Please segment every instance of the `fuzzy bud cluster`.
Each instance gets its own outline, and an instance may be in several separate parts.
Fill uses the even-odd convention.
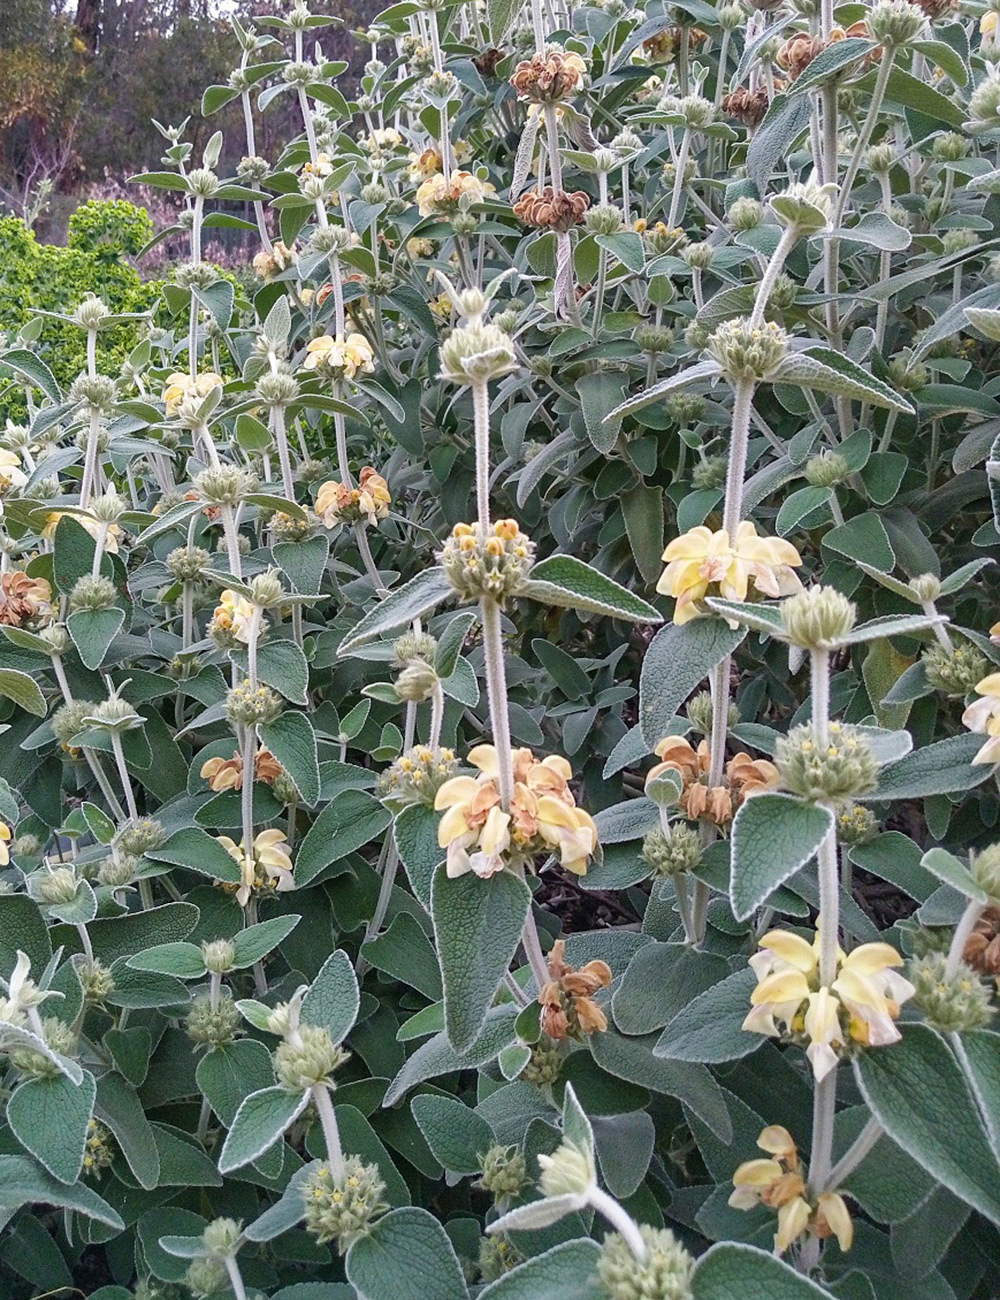
[[[672,876],[685,874],[697,868],[702,856],[701,838],[695,828],[679,824],[672,827],[669,835],[657,828],[647,834],[642,841],[641,857],[660,876]]]
[[[990,1023],[995,1013],[989,987],[972,968],[961,962],[954,974],[949,973],[947,956],[941,952],[928,954],[910,964],[908,975],[915,988],[914,1001],[921,1011],[927,1023],[942,1033],[967,1032],[984,1027]]]
[[[748,319],[740,318],[726,322],[710,335],[704,349],[719,365],[724,375],[733,383],[742,380],[763,381],[773,376],[788,352],[788,336],[782,328],[770,321],[758,326],[751,325]]]
[[[807,800],[845,800],[870,792],[876,788],[878,768],[867,741],[852,726],[834,722],[829,725],[829,740],[824,748],[816,743],[812,727],[808,724],[796,727],[778,741],[776,759],[783,788]]]
[[[639,1231],[646,1249],[645,1259],[639,1262],[624,1237],[614,1232],[605,1237],[597,1267],[598,1278],[610,1300],[690,1300],[693,1294],[691,1279],[695,1261],[669,1229],[642,1224]]]
[[[302,1091],[318,1084],[330,1084],[329,1076],[348,1059],[349,1053],[334,1042],[326,1028],[302,1024],[295,1035],[278,1045],[274,1054],[275,1071],[280,1085],[290,1092]]]
[[[788,639],[793,644],[809,650],[830,650],[839,644],[855,625],[857,614],[856,606],[834,587],[817,586],[805,589],[785,599],[780,608],[782,622]]]
[[[358,1239],[367,1235],[374,1219],[389,1208],[384,1198],[386,1188],[376,1165],[363,1163],[358,1157],[350,1156],[344,1163],[343,1172],[338,1176],[333,1174],[328,1165],[324,1164],[310,1174],[303,1186],[306,1228],[320,1244],[335,1241],[342,1255]]]
[[[972,645],[957,645],[950,649],[935,642],[925,650],[921,659],[927,680],[932,686],[953,698],[962,698],[974,691],[976,684],[987,675],[989,664],[982,652]]]
[[[281,698],[269,687],[259,683],[256,687],[246,679],[229,690],[226,701],[226,716],[232,726],[248,726],[271,721],[282,711]]]
[[[506,599],[521,590],[529,575],[534,559],[534,545],[520,529],[515,519],[498,520],[484,530],[482,525],[456,524],[438,557],[444,572],[457,594],[465,601],[477,600],[482,596],[489,596],[502,605]]]

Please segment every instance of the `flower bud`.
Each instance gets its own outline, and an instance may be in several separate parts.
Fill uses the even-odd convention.
[[[794,182],[782,193],[770,200],[770,206],[780,224],[801,234],[809,234],[823,230],[828,226],[833,209],[833,198],[837,190],[837,186],[831,183],[821,185],[812,178],[804,182]]]
[[[336,1177],[325,1163],[309,1175],[303,1186],[306,1228],[320,1244],[336,1240],[340,1254],[345,1253],[355,1241],[369,1233],[372,1221],[389,1208],[384,1199],[386,1189],[377,1166],[373,1164],[364,1164],[356,1155],[345,1159],[342,1175]]]
[[[278,569],[271,569],[252,578],[249,582],[250,596],[252,603],[262,609],[272,608],[280,605],[286,594],[282,586],[280,575]]]
[[[250,726],[274,720],[282,710],[281,699],[272,689],[262,684],[255,687],[246,679],[229,691],[226,700],[226,717],[232,726]]]
[[[258,486],[257,478],[252,472],[235,466],[222,466],[202,471],[194,480],[195,488],[203,500],[212,505],[235,507]]]
[[[515,1197],[527,1186],[529,1181],[524,1157],[516,1146],[492,1145],[482,1157],[482,1174],[476,1185],[491,1193],[498,1202],[506,1198]]]
[[[114,380],[102,375],[91,376],[84,373],[75,380],[69,389],[69,401],[86,404],[95,413],[107,413],[117,400],[117,386]]]
[[[208,567],[210,559],[210,553],[203,548],[195,546],[179,546],[168,553],[165,563],[174,578],[178,581],[193,581],[199,578],[203,570]]]
[[[334,1042],[325,1028],[301,1024],[296,1038],[279,1044],[274,1053],[275,1070],[279,1083],[290,1092],[304,1090],[319,1084],[327,1084],[332,1073],[348,1059],[349,1053]]]
[[[962,962],[953,976],[947,972],[948,958],[944,953],[931,953],[911,963],[907,974],[915,989],[913,1000],[922,1012],[925,1020],[931,1027],[943,1033],[960,1033],[980,1029],[989,1024],[995,1014],[990,989],[971,967]]]
[[[166,840],[167,834],[162,822],[154,818],[140,818],[134,825],[126,826],[118,836],[118,847],[124,852],[139,857],[150,849],[158,847]]]
[[[196,168],[189,172],[187,178],[189,192],[196,197],[205,198],[210,198],[214,196],[220,187],[219,177],[209,168]]]
[[[66,653],[72,643],[64,624],[53,624],[37,633],[48,644],[50,656],[57,657]]]
[[[705,350],[720,366],[724,374],[730,381],[751,380],[760,381],[769,379],[788,353],[788,336],[781,327],[771,322],[752,327],[748,319],[739,318],[726,322],[712,333],[705,344]]]
[[[804,469],[804,475],[808,484],[817,487],[834,487],[843,482],[849,477],[851,470],[846,460],[839,452],[823,451],[810,458]]]
[[[379,778],[377,788],[378,797],[395,811],[413,803],[432,807],[437,792],[443,784],[457,773],[458,765],[454,752],[445,748],[432,749],[426,746],[415,746],[399,756]]]
[[[702,691],[693,696],[687,703],[686,710],[687,717],[695,731],[707,737],[711,735],[713,716],[713,704],[710,692]],[[735,703],[730,702],[727,717],[727,732],[731,732],[740,720],[739,709]]]
[[[101,299],[94,294],[88,293],[77,307],[75,314],[78,323],[85,329],[97,331],[111,313],[109,309]]]
[[[695,465],[692,470],[692,485],[698,489],[715,488],[722,487],[726,481],[728,466],[728,457],[723,454],[706,457]]]
[[[862,845],[871,841],[877,835],[878,823],[872,811],[860,804],[850,804],[843,807],[838,811],[835,830],[838,842],[846,846]]]
[[[636,328],[634,336],[636,344],[642,352],[654,356],[667,351],[673,346],[675,336],[673,330],[666,326],[651,324],[645,324]]]
[[[931,147],[931,154],[934,159],[940,161],[959,161],[968,156],[971,146],[969,141],[963,136],[954,132],[948,132],[934,138]]]
[[[393,646],[393,663],[399,667],[405,667],[415,660],[427,664],[433,664],[437,649],[437,640],[431,634],[408,632],[397,638]]]
[[[454,330],[441,348],[442,377],[458,384],[468,384],[487,381],[503,376],[515,368],[517,363],[512,342],[509,336],[493,324],[486,322],[469,322]]]
[[[229,1287],[229,1276],[224,1262],[220,1259],[209,1256],[202,1256],[192,1260],[184,1276],[184,1283],[199,1300],[204,1300],[219,1293],[224,1293]]]
[[[823,749],[817,745],[810,725],[797,726],[777,742],[776,762],[780,773],[782,788],[807,800],[844,800],[870,792],[876,788],[878,768],[869,746],[854,727],[834,722],[829,726],[829,744]]]
[[[233,1254],[238,1248],[241,1238],[240,1223],[230,1218],[216,1218],[203,1229],[202,1240],[207,1255],[219,1258],[224,1258]]]
[[[927,680],[932,686],[953,698],[963,698],[974,690],[976,684],[986,676],[989,669],[989,660],[973,645],[958,645],[950,649],[935,642],[924,650],[921,659]]]
[[[479,1245],[478,1266],[481,1280],[485,1283],[496,1281],[523,1262],[525,1258],[506,1236],[499,1234],[482,1237]]]
[[[908,584],[917,599],[922,603],[932,603],[939,597],[941,590],[940,580],[933,574],[927,573],[911,579]]]
[[[896,151],[892,145],[883,143],[869,148],[866,157],[869,168],[876,175],[884,175],[888,173],[896,160]]]
[[[446,576],[457,593],[466,600],[475,600],[484,595],[490,596],[502,605],[507,598],[521,590],[530,573],[534,558],[534,545],[513,519],[495,521],[484,534],[482,525],[457,524],[438,556]]]
[[[542,1172],[538,1185],[544,1196],[551,1197],[562,1195],[586,1195],[596,1183],[596,1172],[592,1155],[565,1139],[552,1155],[538,1155],[538,1162]]]
[[[13,1047],[8,1052],[10,1061],[21,1073],[33,1078],[43,1078],[54,1079],[60,1075],[59,1067],[45,1056],[29,1047]],[[76,1053],[77,1039],[71,1028],[56,1017],[45,1017],[42,1026],[42,1036],[46,1044],[51,1050],[64,1056],[71,1057]]]
[[[57,867],[42,873],[37,885],[39,898],[44,902],[50,904],[63,904],[71,902],[76,896],[79,882],[74,869],[67,867]]]
[[[805,589],[783,600],[780,607],[782,621],[787,637],[793,644],[806,649],[829,650],[837,646],[855,625],[857,616],[856,606],[834,587],[817,586]]]
[[[624,1238],[619,1233],[610,1233],[604,1239],[597,1265],[597,1275],[604,1290],[611,1300],[692,1300],[691,1276],[695,1261],[669,1229],[640,1224],[639,1231],[646,1249],[645,1260],[639,1261]]]
[[[83,1167],[83,1176],[88,1177],[92,1176],[99,1178],[103,1170],[111,1166],[114,1158],[114,1151],[111,1132],[105,1126],[92,1117],[87,1126]]]
[[[714,259],[714,249],[712,245],[705,241],[696,243],[691,243],[681,250],[680,257],[686,264],[694,269],[705,270],[710,267]]]
[[[83,719],[92,715],[96,706],[93,702],[85,700],[76,700],[58,707],[51,720],[52,729],[57,739],[64,748],[68,748],[75,737],[89,726]]]
[[[223,974],[231,970],[235,959],[235,947],[232,941],[228,939],[220,939],[202,943],[202,957],[208,972]]]
[[[211,1047],[223,1046],[233,1042],[242,1029],[242,1022],[240,1014],[231,998],[227,996],[220,997],[217,1005],[213,1007],[208,993],[194,999],[188,1011],[185,1029],[189,1038],[197,1045]]]
[[[301,542],[314,534],[316,527],[316,519],[311,513],[304,519],[282,512],[278,512],[271,518],[269,526],[276,541],[281,542]]]
[[[406,701],[417,703],[425,701],[433,695],[438,679],[433,666],[417,661],[412,663],[401,671],[393,683],[400,698]]]
[[[558,1079],[565,1056],[554,1043],[544,1039],[534,1045],[531,1050],[531,1055],[519,1078],[538,1087],[550,1087]]]
[[[993,900],[1000,902],[1000,844],[994,844],[981,851],[973,854],[970,859],[970,869],[975,883]]]
[[[273,408],[285,407],[296,401],[300,393],[300,385],[292,375],[280,373],[263,374],[257,381],[256,390],[258,396],[264,405]]]
[[[116,984],[109,970],[99,960],[85,961],[76,967],[76,973],[82,989],[85,1002],[92,1005],[102,1005],[116,988]]]
[[[904,0],[881,0],[867,12],[866,21],[871,38],[887,49],[907,45],[921,33],[926,25],[927,19],[922,9]]]
[[[671,876],[684,874],[696,869],[701,859],[702,851],[700,836],[696,830],[683,824],[677,824],[672,827],[669,835],[657,828],[647,834],[642,841],[641,857],[661,876]]]
[[[120,854],[116,857],[110,856],[102,861],[98,869],[97,878],[100,884],[114,889],[123,888],[131,884],[135,876],[135,872],[138,865],[138,859],[128,854]]]
[[[599,204],[588,210],[584,218],[584,228],[590,233],[596,235],[609,235],[618,233],[623,229],[624,223],[623,214],[621,209],[612,204]]]
[[[114,583],[109,579],[102,576],[95,577],[83,576],[76,581],[70,595],[70,608],[73,613],[79,610],[99,611],[114,607],[117,593]]]
[[[704,398],[698,395],[685,393],[670,395],[666,400],[665,407],[668,415],[676,424],[682,427],[691,427],[699,422],[703,418],[706,408],[706,402]]]
[[[735,200],[727,215],[729,223],[736,232],[747,232],[757,228],[762,224],[764,215],[763,205],[756,199],[749,197],[742,197]]]

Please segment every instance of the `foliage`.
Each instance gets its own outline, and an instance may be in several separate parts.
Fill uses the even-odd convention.
[[[1000,1039],[995,1026],[1000,944],[1000,648],[991,569],[1000,549],[997,488],[999,292],[990,258],[997,213],[997,16],[932,3],[717,5],[396,4],[378,17],[359,95],[323,51],[331,20],[297,3],[253,29],[234,21],[240,66],[205,89],[203,110],[240,123],[195,149],[184,127],[160,126],[164,156],[137,180],[175,196],[190,256],[163,285],[143,285],[130,265],[149,228],[129,205],[91,205],[75,216],[67,250],[40,246],[21,221],[4,222],[5,400],[24,402],[0,449],[3,514],[0,639],[0,1047],[5,1067],[0,1273],[10,1300],[75,1286],[100,1300],[191,1295],[242,1300],[709,1300],[919,1296],[986,1300],[1000,1288]],[[248,230],[262,246],[242,276],[222,275],[204,256],[212,230]],[[270,149],[262,127],[297,114],[293,136]]]

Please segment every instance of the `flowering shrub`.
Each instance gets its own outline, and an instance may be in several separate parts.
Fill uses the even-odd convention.
[[[986,1300],[1000,1289],[1000,841],[1000,627],[991,566],[1000,551],[999,288],[990,258],[1000,190],[997,12],[935,0],[661,5],[431,2],[391,6],[375,20],[360,96],[349,102],[321,48],[327,19],[298,1],[255,31],[234,23],[243,54],[228,83],[207,89],[202,110],[243,107],[246,154],[234,177],[219,176],[220,136],[194,157],[182,127],[164,127],[163,169],[138,180],[177,194],[190,254],[152,304],[58,281],[0,356],[12,418],[0,449],[0,697],[0,1028],[5,1114],[0,1164],[2,1294],[257,1300],[697,1300],[933,1297]],[[115,271],[141,232],[116,212],[75,222],[76,253]],[[204,260],[206,230],[249,227],[261,244],[238,284]],[[268,159],[257,155],[259,117],[279,95],[298,106],[302,132]],[[42,321],[75,340],[73,372]],[[103,347],[125,325],[137,338],[125,357]]]

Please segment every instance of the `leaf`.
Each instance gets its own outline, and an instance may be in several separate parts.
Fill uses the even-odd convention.
[[[447,1233],[438,1221],[426,1210],[414,1207],[404,1207],[392,1211],[376,1222],[368,1235],[357,1240],[348,1253],[345,1264],[348,1279],[365,1300],[426,1300],[429,1295],[436,1300],[467,1300],[467,1289],[459,1262]]]
[[[160,1174],[160,1161],[154,1134],[135,1089],[119,1074],[111,1072],[102,1076],[97,1085],[97,1095],[94,1113],[112,1132],[132,1173],[141,1186],[148,1190],[157,1187]]]
[[[622,402],[624,390],[623,377],[619,372],[602,369],[583,375],[577,380],[576,389],[588,437],[596,450],[605,455],[613,448],[618,438],[622,417],[609,418]]]
[[[310,1099],[309,1089],[295,1094],[280,1087],[269,1087],[248,1095],[241,1104],[235,1116],[219,1158],[219,1171],[225,1175],[258,1159],[276,1142],[304,1110]]]
[[[294,915],[285,915],[271,918],[240,931],[233,936],[234,954],[233,969],[245,969],[260,960],[281,944],[286,937],[294,930],[302,917]]]
[[[104,609],[81,609],[71,614],[67,620],[66,627],[85,667],[92,670],[100,667],[112,642],[121,629],[125,619],[125,610],[112,607]]]
[[[310,882],[326,867],[353,852],[371,840],[388,826],[392,819],[391,814],[370,794],[362,790],[349,789],[341,792],[321,811],[300,845],[295,862],[295,884],[301,888]]]
[[[495,48],[502,46],[504,39],[523,9],[525,0],[487,0],[486,11],[487,24],[490,40]]]
[[[447,1171],[462,1175],[477,1174],[482,1168],[482,1158],[494,1143],[493,1132],[486,1120],[468,1106],[452,1098],[429,1094],[414,1096],[411,1106],[414,1117],[436,1160]]]
[[[1000,1224],[1000,1184],[997,1161],[981,1123],[976,1104],[964,1074],[940,1034],[924,1024],[906,1024],[901,1042],[860,1053],[854,1060],[855,1075],[865,1101],[888,1135],[944,1186],[996,1224]]]
[[[153,860],[183,867],[210,878],[231,883],[239,883],[241,876],[240,864],[231,856],[220,842],[200,828],[188,826],[176,832],[163,844],[146,852],[146,856]]]
[[[263,1043],[255,1039],[240,1039],[213,1049],[205,1054],[198,1063],[196,1074],[197,1085],[221,1123],[230,1127],[241,1103],[250,1093],[271,1087],[274,1076],[271,1055]]]
[[[155,946],[129,958],[127,963],[132,969],[170,975],[183,979],[199,979],[205,975],[206,969],[201,948],[189,942],[177,942]]]
[[[815,1283],[769,1252],[749,1244],[730,1242],[721,1242],[712,1246],[696,1263],[691,1281],[692,1300],[747,1300],[748,1295],[769,1300],[833,1300],[833,1293]]]
[[[809,127],[810,103],[808,97],[792,96],[785,92],[774,96],[760,125],[750,141],[747,152],[747,174],[761,196],[769,189],[768,183],[778,163],[784,159],[797,138]]]
[[[62,1183],[71,1184],[77,1180],[82,1169],[88,1125],[91,1118],[97,1087],[92,1075],[84,1070],[82,1082],[76,1086],[64,1075],[26,1079],[12,1093],[7,1104],[7,1121],[14,1136],[47,1171]]]
[[[41,690],[33,678],[26,673],[8,668],[0,668],[0,696],[11,699],[15,705],[38,717],[45,717],[47,709]]]
[[[71,1210],[105,1225],[115,1233],[124,1232],[125,1225],[119,1213],[100,1196],[84,1183],[78,1182],[71,1186],[64,1185],[43,1170],[31,1160],[19,1155],[0,1155],[0,1206],[14,1212],[29,1204],[43,1204]]]
[[[444,630],[438,638],[434,665],[436,673],[442,678],[449,678],[454,673],[466,640],[479,615],[474,611],[464,611],[454,615],[448,622]]]
[[[965,114],[957,96],[946,96],[921,79],[910,74],[896,64],[890,71],[885,103],[909,108],[954,128],[962,128]],[[873,89],[877,73],[872,72],[858,82],[855,89],[867,91]]]
[[[480,1291],[478,1300],[545,1300],[602,1300],[607,1295],[598,1280],[596,1266],[601,1250],[596,1242],[584,1239],[563,1242],[517,1266]]]
[[[711,1064],[718,1064],[748,1056],[763,1044],[762,1036],[742,1030],[742,1023],[750,1009],[750,995],[757,982],[752,970],[745,968],[734,973],[697,996],[668,1023],[653,1049],[654,1055],[670,1060],[690,1060]]]
[[[431,897],[431,909],[443,982],[446,1032],[455,1052],[468,1051],[481,1031],[496,992],[514,954],[532,899],[526,883],[505,869],[484,880],[471,871],[455,879],[449,879],[444,864],[434,874]]]
[[[47,364],[33,353],[26,349],[15,348],[4,352],[0,362],[0,366],[8,368],[33,388],[42,391],[52,403],[57,404],[61,402],[61,392],[59,386]]]
[[[605,422],[610,422],[641,409],[672,391],[676,391],[697,382],[713,378],[721,373],[718,363],[713,360],[702,361],[658,382],[651,387],[619,404],[605,418]]]
[[[305,706],[307,702],[308,665],[302,650],[294,641],[286,640],[265,641],[258,649],[257,670],[260,680],[271,687],[292,703]],[[230,652],[230,658],[245,673],[248,669],[246,649],[239,648]]]
[[[952,1035],[952,1044],[980,1110],[995,1155],[1000,1161],[1000,1034],[986,1030],[974,1030]]]
[[[652,799],[641,797],[626,800],[601,810],[594,819],[598,829],[599,842],[605,845],[627,842],[641,838],[660,823],[659,811]]]
[[[641,484],[622,495],[621,504],[630,546],[639,572],[643,579],[652,586],[661,574],[664,528],[664,511],[663,490],[658,487]]]
[[[781,363],[774,375],[774,382],[790,383],[909,414],[913,413],[912,406],[887,385],[874,377],[844,355],[825,348],[815,347],[808,352],[789,353]]]
[[[343,950],[337,949],[326,961],[307,992],[302,1005],[301,1016],[304,1023],[326,1028],[335,1043],[340,1043],[351,1030],[357,1017],[360,1004],[360,993],[356,976],[350,960]]]
[[[640,949],[631,960],[613,996],[612,1011],[615,1024],[625,1034],[640,1035],[662,1029],[699,994],[711,988],[727,976],[729,968],[722,957],[673,943],[651,943]]]
[[[594,568],[569,555],[555,555],[532,567],[531,575],[518,594],[540,602],[642,623],[658,623],[663,620],[655,608]]]
[[[990,779],[993,770],[989,764],[973,766],[972,761],[982,744],[982,737],[975,734],[961,734],[923,747],[894,764],[882,769],[876,791],[860,798],[865,802],[897,801],[959,792],[972,789]]]
[[[814,855],[834,824],[832,813],[825,807],[804,802],[785,794],[762,793],[746,800],[737,812],[732,829],[732,863],[730,893],[734,915],[740,921],[749,919],[777,888],[797,872]]]
[[[359,621],[338,648],[338,656],[349,656],[354,650],[385,633],[399,628],[428,613],[454,592],[440,567],[433,567],[422,572],[401,587],[392,592]]]
[[[989,901],[989,897],[985,891],[977,885],[969,869],[958,859],[942,848],[934,847],[924,854],[920,862],[921,867],[969,899],[985,906]]]
[[[886,573],[890,572],[895,564],[895,556],[883,523],[876,513],[869,512],[855,517],[846,523],[827,532],[822,539],[824,546],[855,561],[863,561]]]
[[[680,706],[717,665],[741,643],[746,634],[742,628],[730,629],[723,619],[702,618],[680,626],[670,624],[659,631],[646,652],[641,668],[639,722],[650,753],[669,732],[670,725]]]
[[[271,753],[294,783],[302,802],[312,808],[320,798],[320,778],[316,736],[308,717],[302,712],[285,711],[272,721],[260,724],[258,730],[261,741]]]
[[[362,943],[362,954],[375,968],[417,990],[432,1001],[437,1002],[442,996],[440,973],[434,948],[417,919],[409,912],[399,912],[384,932],[377,937]]]

